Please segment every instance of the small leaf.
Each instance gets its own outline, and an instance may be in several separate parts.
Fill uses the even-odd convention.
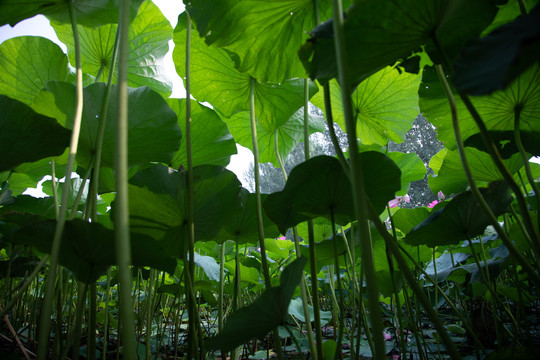
[[[300,282],[305,262],[305,258],[298,258],[284,269],[281,276],[279,287],[272,287],[267,289],[251,304],[246,307],[240,309],[229,316],[221,333],[207,340],[206,344],[209,349],[220,349],[223,351],[229,351],[255,337],[261,339],[269,332],[283,323],[288,313],[288,308],[295,289]]]

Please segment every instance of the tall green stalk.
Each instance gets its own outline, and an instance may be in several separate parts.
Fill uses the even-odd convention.
[[[132,279],[130,270],[131,260],[131,249],[129,223],[128,180],[128,87],[127,83],[129,46],[130,0],[123,0],[121,3],[118,28],[119,34],[118,98],[118,108],[116,134],[115,169],[115,179],[117,192],[115,201],[117,205],[114,224],[116,247],[116,260],[119,272],[119,302],[120,318],[122,329],[123,357],[127,359],[136,359],[136,348],[134,328],[133,304],[131,295]]]
[[[271,286],[268,261],[266,254],[263,217],[262,214],[262,205],[260,187],[259,158],[256,121],[255,112],[255,79],[251,77],[250,80],[250,94],[249,98],[250,104],[250,118],[252,139],[252,143],[254,159],[254,170],[255,184],[256,198],[257,218],[259,242],[263,274],[266,288],[270,288]],[[279,359],[283,358],[279,335],[276,327],[273,331],[275,347]]]
[[[339,79],[341,86],[345,119],[348,137],[350,159],[353,200],[360,233],[362,255],[361,258],[364,265],[366,278],[369,313],[372,327],[375,350],[374,359],[385,359],[386,351],[384,341],[382,316],[379,301],[379,294],[375,274],[371,236],[368,222],[367,211],[366,193],[364,187],[356,133],[356,124],[352,113],[351,88],[348,70],[343,23],[343,8],[340,0],[333,0],[333,21]]]
[[[199,332],[198,310],[193,287],[195,270],[194,253],[194,206],[193,169],[191,135],[191,102],[190,98],[191,92],[190,73],[191,51],[191,29],[192,25],[191,18],[188,14],[187,19],[186,50],[186,77],[185,81],[186,95],[186,144],[187,166],[187,186],[188,190],[187,197],[187,218],[188,252],[187,271],[185,271],[186,279],[186,290],[188,313],[188,353],[191,358],[203,358],[203,350],[199,348],[199,343],[202,347],[202,341],[198,338]]]
[[[81,64],[80,43],[75,14],[72,3],[68,2],[70,17],[74,40],[76,71],[77,78],[76,91],[77,99],[68,159],[66,167],[65,179],[60,207],[56,225],[51,252],[51,261],[48,274],[44,300],[41,308],[39,337],[38,346],[38,360],[45,360],[47,357],[47,347],[49,335],[51,313],[54,294],[54,289],[56,285],[56,278],[60,248],[68,207],[72,172],[75,162],[82,119],[83,103],[83,76]]]
[[[307,283],[303,276],[300,284],[302,304],[303,309],[308,341],[313,360],[317,360],[318,356],[315,343],[313,336],[313,332],[311,324],[310,314],[308,304]],[[284,181],[287,182],[288,176],[283,161],[279,152],[278,130],[276,130],[274,139],[275,141],[275,151],[277,159],[283,175]],[[309,120],[308,107],[309,97],[308,82],[306,78],[305,83],[305,105],[304,103],[305,125]],[[301,252],[297,228],[296,225],[293,229],[295,247],[295,251],[297,258],[302,257]]]

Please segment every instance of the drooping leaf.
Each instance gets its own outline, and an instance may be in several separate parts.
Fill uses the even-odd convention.
[[[224,224],[223,228],[213,241],[220,243],[229,240],[234,240],[240,244],[251,243],[255,243],[259,240],[256,201],[256,195],[248,192],[247,190],[242,188],[240,192],[241,205],[239,210],[235,212],[233,216],[228,222]],[[263,221],[265,238],[274,238],[279,236],[279,231],[273,222],[267,216],[263,211]],[[266,194],[261,194],[261,201],[264,201],[268,195]]]
[[[128,86],[133,87],[148,86],[166,98],[170,96],[172,89],[172,84],[166,77],[165,70],[161,63],[169,48],[168,42],[172,39],[172,28],[169,22],[162,14],[157,6],[150,1],[146,1],[142,3],[136,17],[130,24],[128,66]],[[78,29],[81,45],[81,59],[83,72],[96,76],[101,75],[98,81],[106,82],[109,73],[115,41],[117,25],[112,23],[94,28],[82,26],[79,22]],[[53,27],[58,37],[67,47],[71,65],[75,67],[75,48],[71,24],[64,24],[52,22]],[[116,83],[116,73],[112,79]]]
[[[12,169],[18,165],[27,162],[33,162],[48,157],[61,155],[69,145],[71,132],[58,124],[55,120],[36,113],[28,106],[23,103],[0,94],[0,107],[2,111],[0,118],[0,172]]]
[[[194,264],[202,268],[210,280],[219,281],[220,267],[214,258],[210,256],[201,255],[197,253],[193,253],[195,254],[194,259]]]
[[[106,271],[108,267],[116,263],[114,231],[106,228],[98,223],[90,223],[79,220],[66,221],[60,250],[59,263],[71,270],[79,280],[88,283],[94,282]],[[176,267],[176,261],[167,255],[163,249],[150,237],[139,234],[131,234],[132,263],[136,266],[150,266],[173,274]],[[51,253],[52,241],[57,221],[51,220],[45,220],[26,225],[13,234],[13,241],[17,244],[31,245],[40,251],[46,253]]]
[[[403,141],[405,135],[410,129],[419,112],[418,103],[418,90],[421,80],[421,75],[399,72],[396,67],[387,66],[363,81],[352,94],[353,114],[357,120],[357,134],[363,144],[375,144],[386,145],[390,139],[398,144]],[[340,87],[336,81],[330,81],[330,87],[332,114],[335,122],[340,125],[342,129],[346,128]],[[324,95],[320,91],[312,99],[313,104],[321,109],[325,109],[324,102]]]
[[[491,223],[489,218],[484,212],[470,191],[466,191],[453,198],[445,207],[434,212],[426,219],[407,234],[405,241],[409,244],[413,245],[424,244],[430,247],[442,245],[457,244],[462,240],[471,239],[475,236],[483,234],[487,226]],[[506,184],[502,182],[496,182],[491,184],[486,188],[481,188],[480,190],[495,216],[499,216],[507,211],[509,206],[513,199]]]
[[[470,42],[464,49],[462,54],[456,61],[454,65],[453,84],[460,90],[470,94],[477,95],[488,94],[496,90],[504,89],[508,85],[524,71],[534,63],[538,61],[538,53],[540,53],[540,6],[536,6],[528,15],[519,17],[511,23],[503,25],[486,36]]]
[[[229,118],[237,112],[249,110],[250,75],[239,72],[235,67],[235,63],[238,59],[236,55],[220,48],[210,47],[200,38],[196,30],[192,28],[191,60],[190,76],[193,96],[200,102],[208,102],[225,117]],[[277,83],[255,82],[255,112],[257,120],[263,128],[272,130],[284,124],[304,103],[304,79],[292,79]],[[181,13],[173,37],[175,45],[173,56],[178,74],[185,79],[185,72],[186,22],[186,13]],[[317,90],[316,85],[312,82],[309,83],[311,97]]]
[[[235,141],[229,132],[227,126],[215,111],[191,99],[191,129],[192,161],[194,166],[205,164],[212,165],[226,166],[229,162],[232,155],[236,153]],[[167,102],[171,109],[177,113],[178,123],[183,134],[185,134],[186,99],[168,99]],[[187,167],[186,141],[182,141],[179,151],[174,154],[171,167],[177,169],[181,166]]]
[[[45,87],[46,83],[51,80],[67,81],[69,72],[67,56],[63,52],[60,47],[48,39],[42,37],[32,36],[10,38],[0,44],[0,69],[2,69],[2,75],[0,78],[0,93],[23,102],[30,105],[40,90]]]
[[[166,102],[159,94],[147,87],[135,88],[129,88],[128,93],[128,161],[130,166],[153,161],[167,163],[171,161],[173,153],[178,150],[181,134],[180,129],[177,124],[176,114],[168,106]],[[80,166],[87,168],[96,150],[96,144],[103,100],[106,88],[105,83],[95,83],[84,88],[84,99],[83,116],[77,154],[77,161]],[[64,115],[62,119],[56,119],[67,128],[72,128],[76,101],[75,85],[63,82],[49,82],[46,89],[54,95],[56,108]],[[115,140],[117,108],[117,95],[116,86],[113,86],[106,119],[102,153],[102,166],[113,168],[114,162]],[[47,103],[40,106],[45,107]]]
[[[187,236],[187,175],[185,171],[179,172],[161,165],[154,165],[146,169],[140,171],[130,179],[129,193],[130,223],[133,231],[148,234],[158,241],[171,255],[183,259]],[[239,192],[241,184],[233,173],[219,166],[203,165],[194,168],[194,232],[196,241],[213,240],[225,223],[229,221],[238,208],[239,204]]]
[[[287,79],[294,78],[306,78],[306,72],[297,56],[298,48],[308,39],[308,33],[315,25],[315,11],[319,11],[324,22],[331,13],[331,4],[327,2],[320,2],[320,9],[315,9],[312,0],[284,0],[268,2],[264,0],[244,1],[226,0],[217,2],[209,0],[185,1],[187,10],[194,21],[201,36],[205,37],[207,44],[224,48],[239,55],[239,61],[236,65],[239,71],[248,74],[261,81],[282,82]]]
[[[514,129],[514,122],[516,109],[520,108],[520,129],[525,132],[540,132],[540,65],[536,64],[524,71],[507,89],[497,91],[489,95],[469,97],[471,101],[480,115],[488,130],[495,131],[509,131]],[[452,125],[450,109],[447,99],[433,68],[425,68],[423,72],[423,78],[419,93],[420,97],[420,106],[422,114],[437,128],[438,138],[449,150],[456,150],[455,138]],[[457,111],[462,138],[465,142],[470,136],[479,133],[477,125],[461,100],[456,96]]]
[[[355,216],[350,182],[337,159],[329,156],[317,156],[293,168],[283,191],[271,194],[264,203],[265,210],[268,215],[278,226],[283,235],[288,228],[306,220],[321,216],[329,219],[333,216],[336,224],[345,225],[354,220]],[[360,154],[363,178],[365,188],[370,190],[367,194],[374,206],[377,212],[381,212],[389,201],[401,187],[399,168],[385,155],[377,152],[369,151]]]
[[[276,130],[278,138],[278,150],[282,159],[286,159],[290,153],[304,138],[304,111],[301,107],[296,113],[292,115],[286,123],[275,128],[270,129],[264,128],[257,123],[257,138],[259,154],[259,160],[261,163],[270,162],[278,168],[279,164],[276,155]],[[225,120],[236,142],[241,145],[251,150],[253,149],[249,112],[240,112],[230,118]],[[324,131],[325,124],[323,118],[315,114],[309,114],[309,133],[311,134]]]
[[[284,269],[281,275],[279,287],[272,287],[267,289],[251,304],[246,307],[240,309],[229,316],[221,333],[207,340],[206,344],[209,349],[220,349],[223,351],[229,351],[253,338],[263,338],[269,332],[283,323],[288,313],[288,309],[295,289],[300,282],[303,272],[303,268],[306,260],[302,257],[295,260]]]
[[[440,57],[433,45],[432,41],[435,36],[450,58],[455,57],[469,38],[480,34],[483,29],[491,23],[497,11],[497,7],[488,0],[473,1],[459,0],[440,1],[436,0],[391,0],[387,1],[369,0],[355,3],[346,13],[344,28],[350,77],[353,84],[357,84],[374,73],[388,65],[392,65],[398,60],[407,58],[414,52],[418,51],[422,45],[426,45],[426,50],[433,61],[440,62]],[[332,21],[327,21],[313,30],[310,38],[300,51],[300,56],[311,78],[315,78],[324,83],[337,76],[337,70]]]
[[[10,0],[3,0],[0,4],[0,25],[10,24],[12,26],[21,21],[39,14],[43,14],[63,23],[71,23],[69,6],[73,7],[77,23],[89,27],[95,27],[104,24],[118,22],[118,18],[120,2],[117,0],[79,0],[73,1],[69,4],[63,0],[32,0],[28,1]],[[135,16],[140,5],[143,0],[135,0],[131,2],[131,18]]]
[[[460,193],[468,188],[468,182],[458,151],[447,151],[442,164],[435,177],[429,177],[428,184],[434,194],[440,191],[447,195]],[[464,148],[474,181],[480,186],[499,180],[504,180],[490,156],[486,153],[472,148]],[[516,154],[509,159],[504,161],[511,174],[515,174],[523,165],[522,159],[520,154]]]

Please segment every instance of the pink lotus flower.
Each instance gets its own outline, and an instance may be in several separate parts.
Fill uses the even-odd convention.
[[[410,196],[407,194],[403,196],[397,196],[392,200],[388,203],[390,208],[393,208],[404,202],[409,203],[410,203]]]
[[[427,207],[430,208],[432,208],[436,206],[439,202],[439,200],[434,200],[433,202],[429,203]]]

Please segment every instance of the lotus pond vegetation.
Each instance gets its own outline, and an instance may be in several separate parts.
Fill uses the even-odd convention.
[[[0,3],[0,25],[13,25],[39,14],[46,16],[67,53],[51,40],[38,36],[17,36],[0,43],[0,356],[4,359],[423,359],[537,359],[540,348],[539,288],[540,282],[539,184],[540,166],[531,160],[540,155],[540,7],[537,0],[187,0],[174,28],[151,0],[5,0]],[[413,152],[392,151],[405,138],[419,115],[434,128],[442,149],[427,161]],[[226,168],[240,144],[253,152],[253,188],[245,189],[236,174]],[[186,90],[185,98],[171,98],[172,86],[160,64],[174,41],[173,62]],[[267,194],[261,191],[260,165],[267,162],[282,170],[285,187]],[[411,183],[425,179],[434,202],[408,207]],[[312,155],[309,135],[328,131],[334,155]],[[289,171],[283,163],[296,147],[303,147],[304,160]],[[24,192],[40,183],[46,196],[38,198]]]

